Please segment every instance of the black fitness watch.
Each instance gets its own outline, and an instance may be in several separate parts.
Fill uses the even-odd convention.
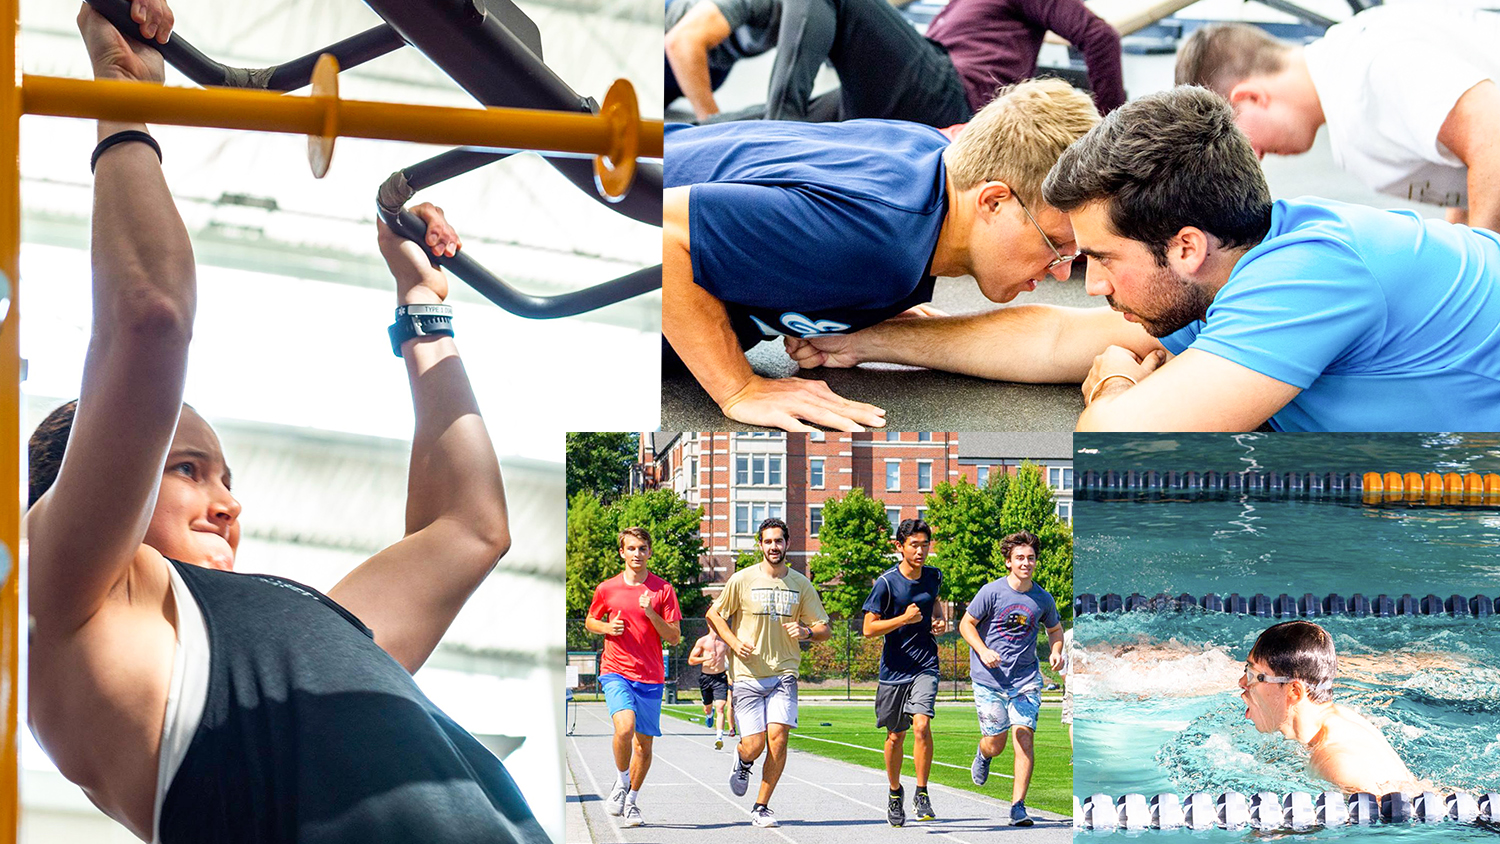
[[[394,354],[398,357],[402,357],[401,348],[406,341],[416,338],[430,336],[442,336],[453,337],[452,316],[453,310],[451,306],[444,304],[415,304],[399,306],[395,312],[395,321],[388,329]]]

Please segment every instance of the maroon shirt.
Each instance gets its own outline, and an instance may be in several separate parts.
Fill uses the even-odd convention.
[[[1107,23],[1087,9],[1081,0],[952,0],[930,23],[925,36],[945,48],[965,87],[970,105],[976,112],[992,99],[998,87],[1035,76],[1040,46],[1048,30],[1057,33],[1083,52],[1094,100],[1102,114],[1125,103],[1119,34]]]

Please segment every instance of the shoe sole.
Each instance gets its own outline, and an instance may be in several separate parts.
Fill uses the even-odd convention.
[[[916,820],[926,821],[930,821],[935,819],[935,814],[925,814],[916,816]]]
[[[715,740],[715,750],[722,750],[723,746],[722,740]]]
[[[1033,825],[1034,821],[1028,818],[1023,820],[1016,821],[1012,821],[1011,825],[1018,827],[1029,827]]]
[[[638,827],[644,824],[643,820],[639,819],[633,820],[626,820],[622,822],[622,826],[627,827]]]

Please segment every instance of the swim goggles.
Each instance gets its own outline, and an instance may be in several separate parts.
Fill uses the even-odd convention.
[[[1287,684],[1300,679],[1296,678],[1270,675],[1254,671],[1253,667],[1247,665],[1244,672],[1244,676],[1247,686],[1262,683]],[[1332,687],[1332,680],[1326,680],[1318,684],[1314,684],[1301,680],[1311,691],[1322,691]]]

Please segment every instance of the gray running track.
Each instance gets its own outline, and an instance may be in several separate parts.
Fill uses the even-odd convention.
[[[902,829],[891,828],[885,819],[886,782],[883,772],[799,751],[794,737],[787,764],[771,804],[782,826],[762,830],[749,825],[748,811],[753,804],[763,760],[757,761],[746,797],[734,798],[727,785],[733,739],[726,738],[724,751],[713,750],[713,733],[705,727],[663,715],[663,735],[656,740],[653,765],[638,802],[646,823],[638,828],[621,828],[619,819],[606,814],[603,804],[616,775],[610,749],[612,730],[604,704],[578,704],[575,733],[565,739],[568,771],[566,843],[571,844],[679,844],[729,844],[746,840],[775,844],[888,844],[919,840],[933,844],[978,844],[995,841],[1016,844],[1063,844],[1072,840],[1071,818],[1030,809],[1036,825],[1028,829],[1008,827],[1008,802],[934,784],[929,787],[939,820],[928,822],[909,821]],[[911,784],[907,784],[907,809],[910,813]]]

